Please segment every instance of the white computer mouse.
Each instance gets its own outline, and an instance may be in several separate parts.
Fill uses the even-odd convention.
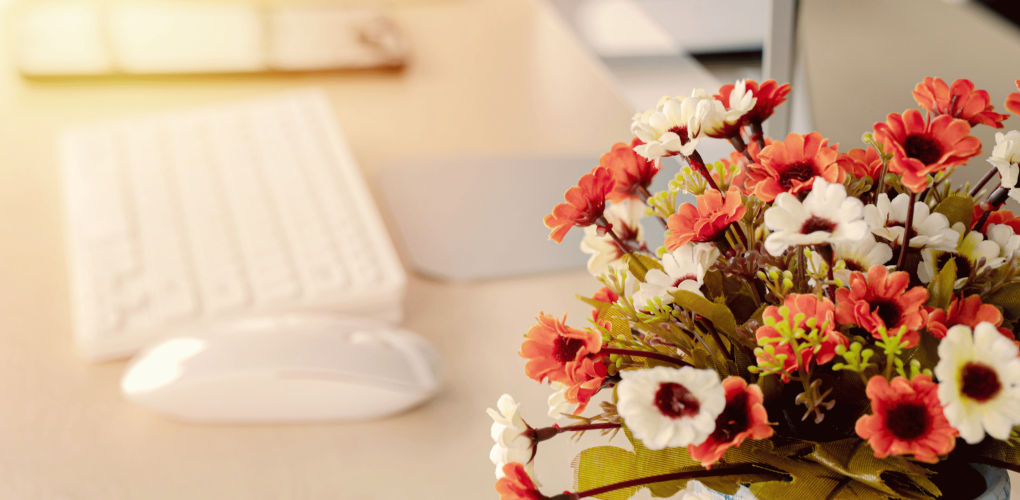
[[[140,352],[129,364],[121,380],[121,390],[127,399],[173,418],[196,422],[235,423],[287,423],[356,420],[382,417],[413,408],[436,393],[441,375],[441,363],[438,354],[424,338],[408,331],[366,320],[326,315],[302,314],[245,319],[211,325],[164,339]]]

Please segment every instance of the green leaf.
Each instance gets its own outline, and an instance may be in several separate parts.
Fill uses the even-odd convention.
[[[941,309],[947,309],[952,301],[954,291],[954,287],[957,276],[957,267],[955,259],[948,259],[946,263],[935,278],[928,284],[929,299],[926,305],[937,307]]]
[[[632,333],[629,320],[623,313],[614,308],[612,303],[603,302],[589,298],[576,294],[576,298],[590,305],[600,311],[600,320],[605,321],[609,321],[611,325],[611,337],[616,338],[622,335],[626,340],[632,340]]]
[[[645,282],[645,276],[648,270],[654,269],[663,270],[662,266],[658,260],[644,255],[636,254],[623,255],[623,261],[628,267],[629,272],[637,279],[642,282]]]
[[[986,303],[990,303],[999,306],[1003,311],[1004,316],[1012,322],[1016,322],[1020,317],[1020,283],[1012,283],[1004,286],[996,292],[982,300]]]
[[[735,334],[736,330],[736,321],[733,314],[728,307],[723,304],[715,303],[699,295],[689,291],[683,290],[678,290],[672,294],[674,298],[675,303],[688,310],[704,317],[710,321],[717,329],[720,333],[724,333],[728,337],[732,338]]]
[[[935,208],[934,212],[944,214],[949,221],[950,227],[958,222],[963,223],[965,230],[969,230],[972,221],[974,205],[974,200],[969,196],[962,196],[956,195],[945,199]]]
[[[914,484],[935,495],[940,495],[939,489],[926,477],[925,470],[917,466],[910,466],[908,462],[898,460],[894,458],[879,459],[875,457],[872,448],[859,438],[850,438],[837,441],[816,444],[814,451],[806,457],[832,470],[891,496],[903,495],[886,484],[882,477],[883,472],[891,471],[906,475]]]

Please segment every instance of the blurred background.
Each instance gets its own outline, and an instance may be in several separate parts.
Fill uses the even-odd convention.
[[[109,64],[102,56],[124,41],[100,23],[94,48],[76,42],[50,47],[24,34],[25,14],[44,2],[2,2],[5,22],[0,33],[0,399],[0,497],[52,499],[280,499],[455,499],[495,498],[489,420],[484,411],[506,392],[523,402],[523,417],[534,425],[549,425],[545,402],[550,390],[524,377],[520,339],[540,310],[582,322],[591,312],[574,294],[589,296],[600,287],[584,270],[576,239],[556,247],[535,214],[547,213],[569,186],[518,159],[580,159],[582,172],[615,142],[628,141],[632,114],[654,106],[661,95],[681,95],[745,78],[791,81],[794,93],[767,130],[772,136],[816,130],[844,150],[862,146],[861,135],[889,113],[917,107],[909,91],[926,76],[969,79],[990,93],[997,112],[1019,78],[1020,38],[1015,1],[803,0],[792,2],[761,0],[375,0],[406,44],[393,59],[356,62],[357,68],[302,67],[297,70],[250,61],[223,72],[206,60],[208,75],[146,67],[147,53],[135,51],[134,63]],[[126,361],[87,362],[75,346],[58,137],[68,126],[203,106],[309,86],[323,88],[408,272],[403,326],[430,339],[445,360],[444,389],[435,399],[408,413],[376,421],[325,425],[205,426],[173,422],[124,401],[117,386]],[[590,432],[575,445],[561,439],[542,444],[536,467],[548,493],[572,488],[571,460],[580,449],[606,441]],[[428,166],[415,191],[429,195],[412,206],[399,201],[401,180]],[[476,279],[442,279],[462,254],[481,263]],[[410,233],[400,220],[441,213],[425,236]],[[705,139],[703,153],[708,161],[729,155],[729,144]],[[990,167],[978,159],[953,179],[977,181]],[[478,165],[484,176],[460,185],[454,165]],[[976,127],[986,157],[995,143],[992,128]],[[268,0],[250,5],[266,10],[313,2]],[[533,262],[557,262],[549,268],[510,265],[514,255]],[[92,66],[74,66],[53,54],[85,56]],[[455,260],[426,262],[425,247]],[[494,159],[517,162],[521,168],[492,167]],[[365,7],[353,0],[322,4],[334,7]],[[1020,126],[1015,115],[1005,122],[1007,131]],[[297,52],[320,50],[326,38]],[[216,52],[192,46],[192,55]],[[190,34],[177,31],[184,46]],[[215,2],[187,0],[203,7]]]

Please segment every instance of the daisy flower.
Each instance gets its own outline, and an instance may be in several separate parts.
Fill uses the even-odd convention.
[[[520,463],[508,463],[501,469],[502,477],[495,483],[495,489],[500,495],[500,500],[547,500],[547,498],[539,492],[538,488],[525,466]]]
[[[972,272],[979,273],[987,268],[997,268],[1005,262],[1005,258],[1000,258],[1000,247],[996,242],[984,239],[984,235],[976,231],[970,231],[959,243],[954,251],[944,251],[927,248],[922,250],[922,261],[917,270],[918,277],[922,283],[929,283],[942,268],[951,260],[955,262],[957,271],[956,275],[955,288],[961,288]],[[962,232],[962,223],[957,225]],[[979,267],[979,263],[984,259],[984,264]]]
[[[634,148],[643,144],[640,138],[634,137],[630,144],[622,143],[614,144],[610,151],[600,157],[600,165],[609,169],[615,181],[614,189],[606,196],[609,201],[622,201],[628,199],[642,199],[642,193],[646,193],[655,176],[659,172],[661,167],[657,161],[647,159],[636,153]]]
[[[885,265],[893,259],[893,252],[890,246],[884,243],[878,242],[872,234],[868,233],[864,238],[856,242],[832,244],[833,256],[833,261],[837,268],[833,273],[834,277],[840,281],[843,287],[848,287],[850,276],[853,272],[863,272],[876,265]],[[812,252],[809,264],[816,275],[825,276],[828,271],[827,265],[821,255],[817,252]],[[839,262],[843,262],[843,267],[838,266]]]
[[[836,291],[837,305],[834,319],[842,325],[857,325],[871,333],[875,339],[881,339],[880,328],[884,327],[890,335],[894,335],[903,326],[908,330],[903,339],[911,348],[919,342],[919,329],[923,328],[927,322],[927,312],[922,307],[928,299],[928,290],[920,286],[908,289],[910,278],[909,273],[900,271],[891,273],[886,267],[880,265],[869,268],[866,278],[863,273],[855,272],[850,276],[850,289],[841,288]]]
[[[954,296],[947,310],[936,308],[929,308],[929,315],[926,330],[931,334],[940,339],[945,338],[949,328],[958,325],[964,325],[972,328],[983,322],[987,322],[998,328],[999,332],[1012,341],[1013,333],[1009,330],[1001,327],[1004,318],[999,308],[995,305],[982,303],[980,296],[973,295],[962,299]]]
[[[548,415],[552,418],[558,420],[563,418],[564,414],[571,413],[571,403],[566,398],[567,391],[570,387],[563,383],[554,381],[549,384],[555,391],[550,395],[547,402],[549,407]]]
[[[849,340],[835,329],[834,313],[835,307],[829,299],[810,294],[789,294],[784,300],[783,307],[769,306],[763,312],[763,325],[754,333],[759,345],[770,343],[775,347],[775,355],[786,355],[782,377],[787,381],[789,374],[797,372],[801,366],[790,342],[772,343],[766,339],[787,337],[789,332],[799,329],[808,334],[814,330],[818,331],[821,346],[816,353],[810,349],[801,352],[801,360],[807,367],[812,361],[821,366],[834,359],[837,345],[848,346]],[[756,358],[759,364],[768,360],[760,355]]]
[[[751,109],[744,114],[743,119],[744,124],[762,123],[774,113],[774,109],[783,103],[790,91],[790,83],[779,85],[775,79],[766,80],[759,85],[755,80],[747,79],[736,83],[737,85],[731,84],[723,85],[720,89],[719,94],[714,97],[724,103],[730,103],[735,92],[739,95],[739,87],[742,82],[746,92],[751,94],[756,99]],[[730,108],[734,107],[731,103]]]
[[[534,477],[532,460],[534,455],[534,444],[531,437],[531,429],[520,416],[518,403],[510,395],[504,394],[498,401],[497,405],[498,411],[490,408],[486,411],[494,421],[491,428],[491,435],[495,443],[490,452],[490,459],[496,467],[496,475],[497,479],[502,477],[504,466],[509,463],[516,462],[523,464],[528,475]]]
[[[902,175],[901,182],[915,193],[924,190],[927,185],[926,175],[939,173],[947,168],[964,164],[969,158],[980,154],[981,143],[979,139],[969,135],[971,127],[965,120],[958,120],[949,115],[940,115],[927,122],[918,110],[907,110],[903,115],[892,113],[887,116],[887,122],[879,122],[874,125],[875,139],[885,144],[885,151],[893,153],[893,157],[889,162],[888,167],[890,172]]]
[[[763,439],[773,435],[773,430],[768,421],[767,413],[763,405],[763,393],[757,385],[749,385],[742,377],[730,376],[725,379],[722,384],[724,390],[726,403],[725,407],[716,419],[715,428],[705,441],[700,444],[688,445],[688,454],[708,469],[721,458],[727,449],[740,446],[745,439]]]
[[[704,282],[705,273],[715,262],[719,258],[720,252],[715,246],[709,243],[700,243],[695,245],[683,245],[671,253],[663,256],[661,263],[663,270],[651,269],[646,273],[645,282],[634,296],[634,302],[637,307],[643,307],[651,300],[658,297],[666,304],[673,302],[672,293],[678,290],[686,290],[702,296],[701,287]]]
[[[842,154],[837,158],[837,162],[841,164],[842,169],[858,178],[868,177],[877,182],[883,166],[882,160],[877,151],[869,145],[866,150],[857,148],[850,150],[847,154]]]
[[[595,167],[591,172],[582,176],[577,185],[568,189],[564,196],[566,203],[562,203],[555,206],[551,214],[545,216],[544,221],[546,227],[551,229],[550,238],[560,244],[563,238],[572,227],[586,227],[597,223],[604,213],[606,197],[613,189],[615,183],[609,170],[604,167]],[[611,228],[599,226],[599,230],[602,235]]]
[[[618,400],[617,409],[630,431],[649,449],[657,450],[703,443],[715,429],[715,421],[726,405],[725,392],[716,371],[685,366],[678,369],[659,366],[649,369],[621,371],[622,380],[617,387]]]
[[[747,86],[744,80],[738,80],[735,85],[731,85],[724,100],[721,95],[709,96],[702,88],[695,91],[694,96],[703,99],[713,99],[713,106],[714,112],[708,116],[704,125],[704,133],[710,137],[727,139],[735,136],[739,137],[741,129],[745,122],[743,117],[753,109],[757,101],[752,92]]]
[[[690,156],[698,146],[703,123],[713,109],[712,102],[694,97],[683,98],[666,96],[661,99],[657,108],[635,117],[631,127],[632,132],[642,143],[633,149],[646,159],[653,160],[663,157],[677,155]]]
[[[830,183],[842,183],[845,178],[845,173],[837,162],[839,154],[837,150],[827,145],[827,140],[816,132],[805,135],[790,133],[783,142],[773,142],[762,150],[757,156],[757,162],[749,165],[747,169],[748,181],[747,187],[754,190],[755,196],[767,202],[771,202],[781,193],[797,194],[811,189],[813,180],[819,177]]]
[[[526,334],[527,339],[522,345],[518,355],[529,360],[525,368],[527,376],[542,383],[546,378],[573,386],[577,378],[583,379],[585,374],[589,372],[588,367],[594,364],[604,365],[599,352],[602,346],[602,335],[598,331],[573,329],[565,324],[566,317],[560,321],[550,315],[540,313],[537,324],[533,325]]]
[[[670,215],[667,222],[669,231],[665,239],[665,246],[671,251],[691,242],[699,242],[714,241],[723,237],[728,225],[739,220],[744,216],[746,209],[743,205],[739,188],[731,186],[725,197],[719,191],[710,188],[696,198],[696,206],[689,203],[682,204],[678,209],[677,213]]]
[[[1017,235],[1013,226],[1003,224],[986,225],[985,232],[989,240],[994,242],[999,246],[1000,252],[999,257],[1007,258],[1020,248],[1020,235]]]
[[[910,196],[904,192],[890,202],[888,195],[881,193],[874,205],[864,206],[864,218],[874,235],[884,239],[896,248],[902,244]],[[932,213],[924,202],[915,202],[915,206],[912,227],[913,233],[910,240],[910,248],[922,248],[929,247],[937,250],[954,251],[961,235],[950,227],[948,218],[938,213]]]
[[[1017,346],[998,332],[992,323],[981,323],[971,331],[970,327],[959,325],[950,328],[938,347],[939,360],[934,372],[939,381],[938,396],[949,424],[958,429],[962,438],[969,444],[977,444],[983,440],[986,433],[996,439],[1007,440],[1013,427],[1020,424],[1020,360]]]
[[[911,454],[919,461],[937,464],[940,455],[948,455],[955,447],[956,438],[959,434],[948,422],[942,411],[937,392],[937,386],[928,375],[918,375],[909,381],[903,377],[896,377],[890,382],[880,374],[870,378],[865,392],[871,401],[872,414],[860,417],[856,424],[856,432],[861,438],[866,440],[873,449],[875,458],[883,459],[890,455],[898,456]]]
[[[996,143],[991,156],[986,160],[999,170],[1001,187],[1009,190],[1010,197],[1020,201],[1020,190],[1017,186],[1020,175],[1020,139],[1020,132],[1014,130],[1006,134],[996,133]]]
[[[948,115],[968,121],[970,126],[983,124],[996,128],[1003,128],[1002,123],[1009,115],[994,113],[988,92],[981,90],[975,90],[974,85],[969,79],[957,79],[951,87],[939,78],[926,77],[922,82],[917,84],[912,93],[919,106],[937,115]]]
[[[831,184],[820,178],[816,178],[812,188],[802,203],[792,194],[782,193],[775,199],[774,206],[765,211],[764,222],[772,232],[765,240],[765,249],[772,255],[780,255],[790,246],[804,246],[825,243],[843,243],[859,241],[867,234],[868,226],[862,219],[863,204],[859,199],[847,197],[845,187],[840,184]]]
[[[610,268],[618,269],[625,268],[622,258],[628,253],[628,249],[623,249],[613,240],[612,236],[605,233],[601,235],[595,226],[584,227],[584,236],[580,245],[582,252],[591,255],[587,263],[587,269],[594,276],[600,276]],[[614,203],[604,212],[604,218],[608,221],[617,237],[628,246],[633,245],[630,250],[641,249],[644,245],[644,231],[640,221],[645,215],[645,205],[637,199],[631,199],[626,201]]]

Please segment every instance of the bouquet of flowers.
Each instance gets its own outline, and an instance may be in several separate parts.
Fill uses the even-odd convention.
[[[544,219],[556,243],[575,227],[586,232],[580,249],[591,255],[587,268],[603,286],[593,297],[577,297],[593,307],[591,318],[573,323],[541,312],[520,349],[527,377],[552,386],[549,416],[570,418],[569,424],[538,427],[522,419],[517,401],[505,394],[491,411],[498,493],[503,500],[625,499],[646,487],[655,497],[733,495],[759,499],[814,498],[972,498],[985,490],[984,481],[969,463],[1020,471],[1020,359],[1013,331],[1020,326],[1020,219],[1001,207],[1009,196],[1020,201],[1020,132],[997,133],[986,176],[974,185],[951,182],[956,169],[981,168],[982,143],[969,132],[980,125],[1001,129],[1009,115],[995,113],[988,94],[963,78],[951,84],[928,77],[912,91],[920,109],[890,114],[863,137],[864,147],[843,152],[816,132],[769,139],[761,126],[786,99],[790,85],[746,80],[724,86],[714,96],[698,88],[688,97],[663,97],[655,108],[634,117],[631,142],[615,144]],[[574,460],[575,490],[545,497],[533,471],[539,443],[561,435],[578,436],[589,430],[615,436],[622,429],[630,447],[598,446],[583,450]],[[736,149],[729,157],[707,164],[697,150],[705,137],[727,139]],[[665,246],[654,250],[644,242],[643,219],[665,231]],[[666,191],[651,194],[649,187],[656,175],[674,175]],[[1013,93],[1004,105],[1020,115],[1020,93]],[[696,195],[696,203],[677,203],[680,192]],[[667,173],[668,156],[687,164]],[[588,405],[601,392],[601,404]]]

